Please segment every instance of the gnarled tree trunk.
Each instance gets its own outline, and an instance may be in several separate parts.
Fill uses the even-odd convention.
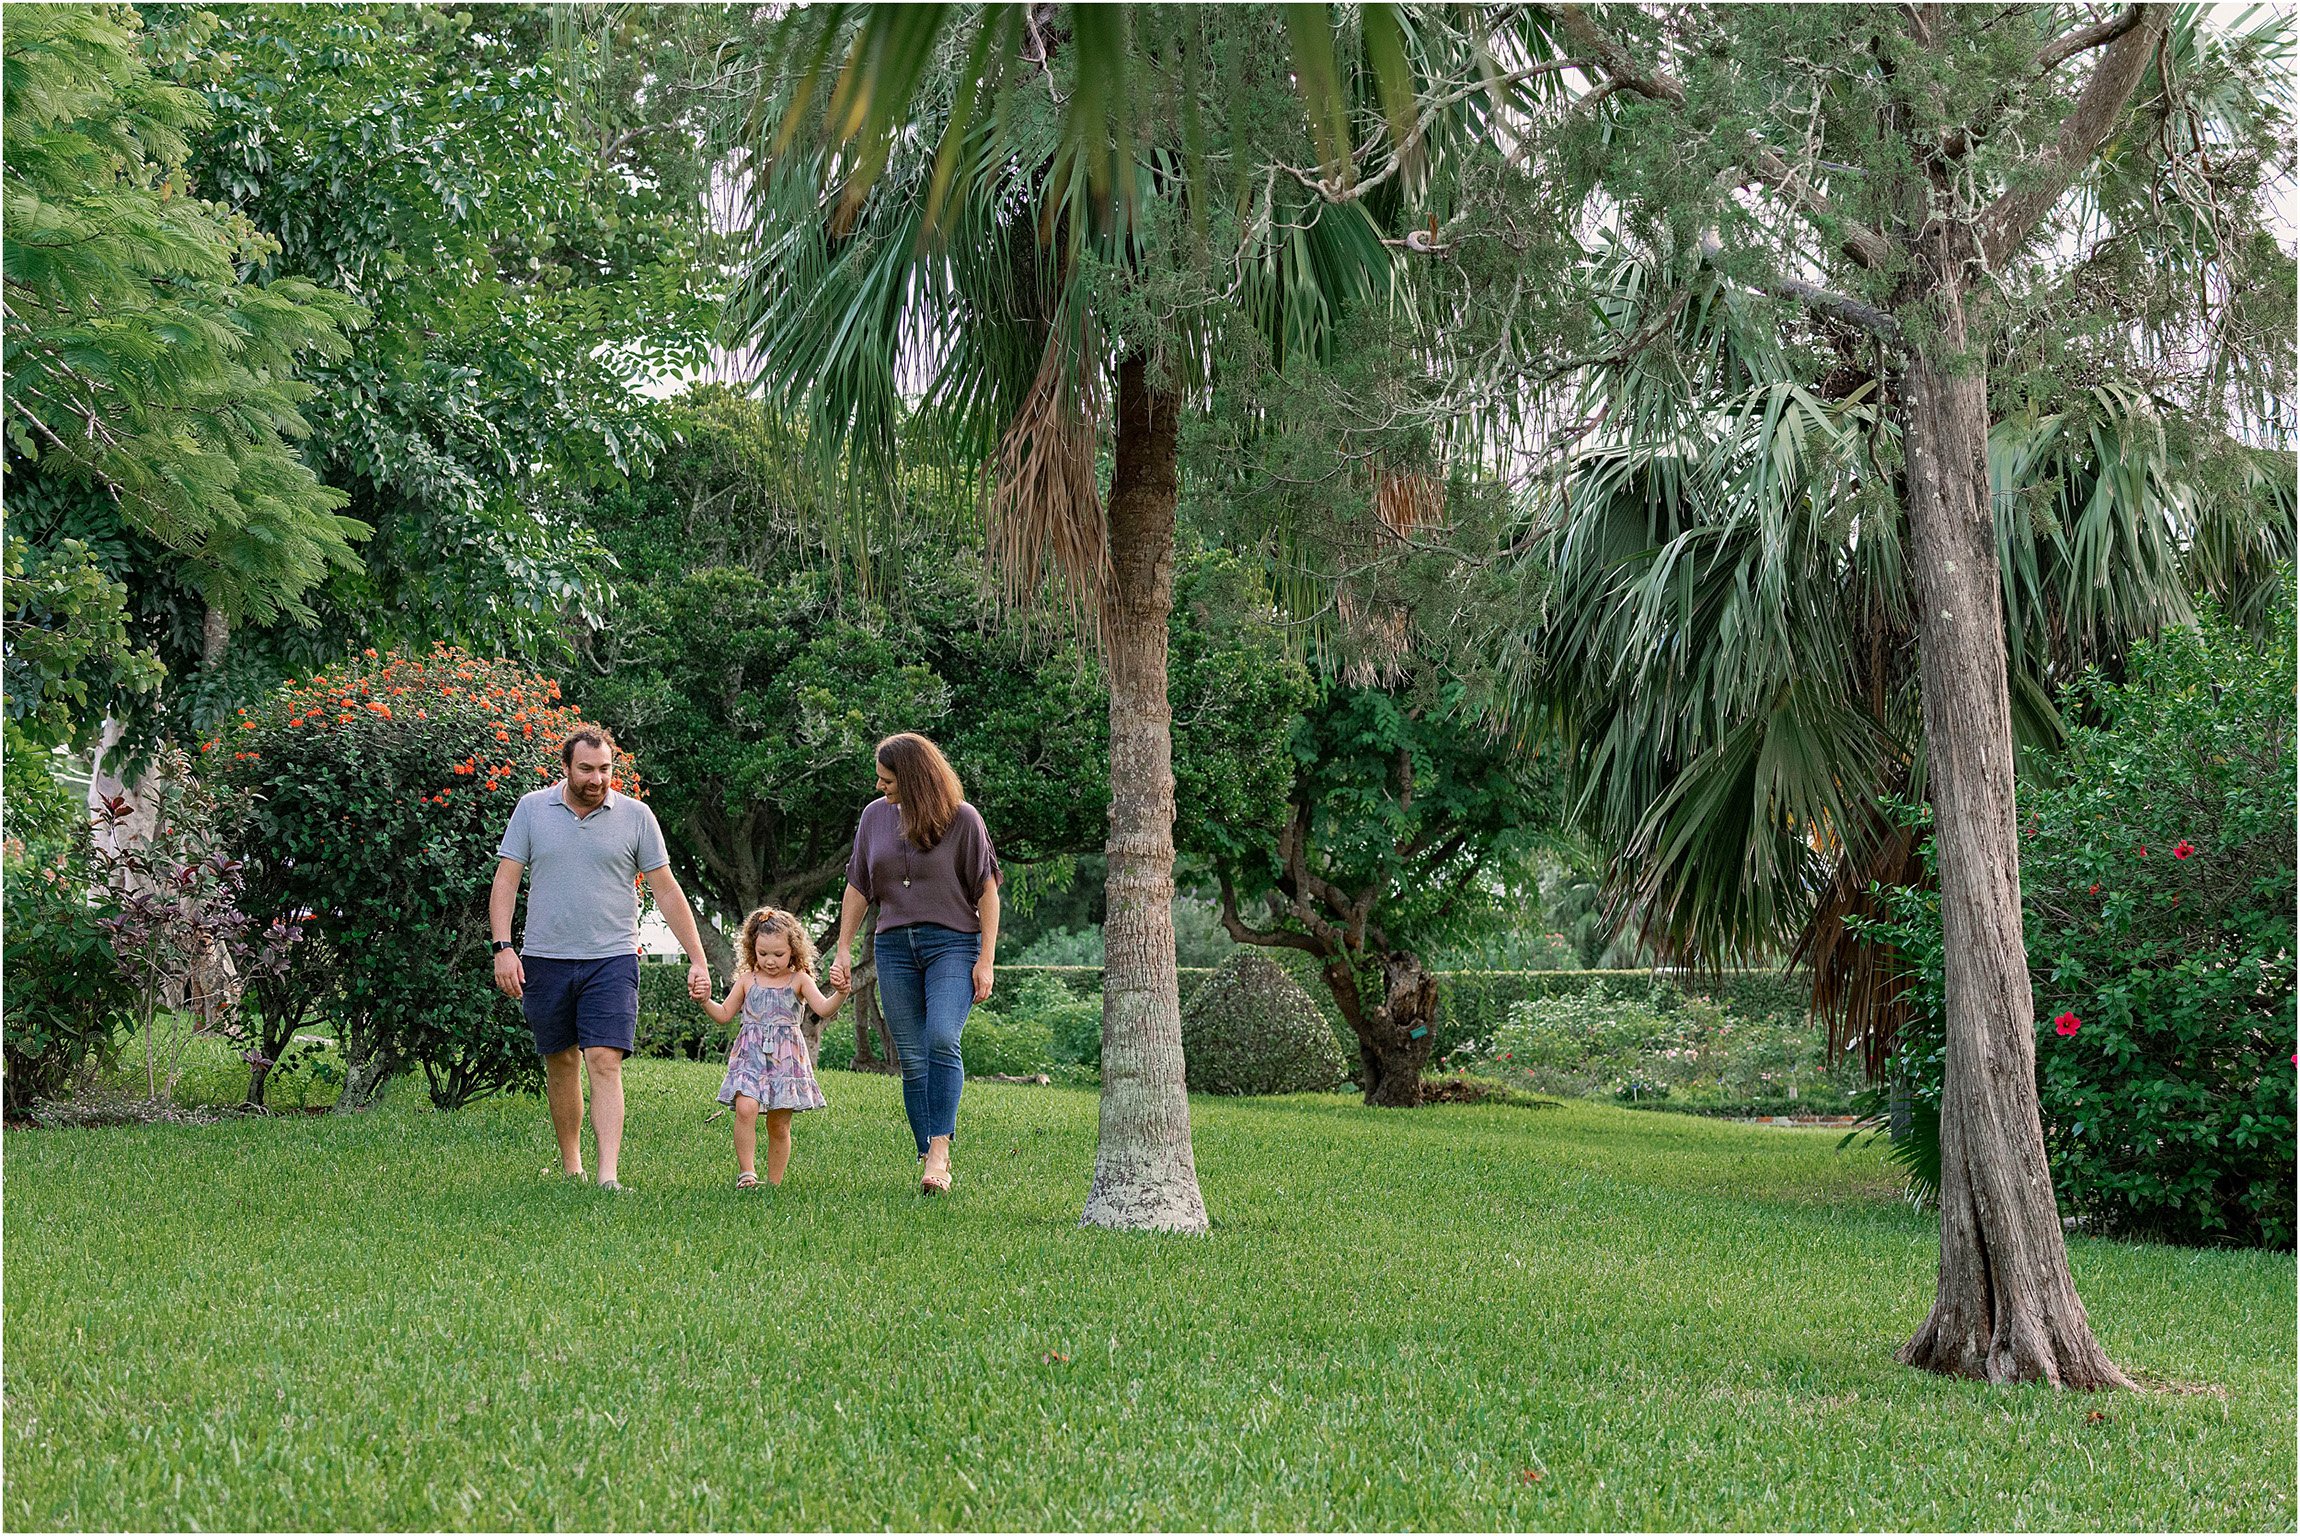
[[[1928,253],[1932,336],[1907,369],[1905,423],[1911,563],[1919,606],[1921,689],[1938,848],[1945,961],[1946,1050],[1941,1125],[1941,1243],[1937,1295],[1931,1315],[1899,1354],[1908,1365],[1997,1382],[2040,1380],[2067,1387],[2130,1386],[2096,1341],[2070,1275],[2042,1134],[2036,1082],[2032,995],[2023,939],[2012,735],[1999,567],[1986,462],[1988,411],[1984,365],[1967,351],[1964,275],[1968,249],[1952,225]]]
[[[1359,1044],[1361,1098],[1368,1107],[1419,1107],[1422,1102],[1423,1076],[1430,1057],[1436,1018],[1437,984],[1416,952],[1386,949],[1381,952],[1382,995],[1369,1005],[1362,991],[1360,973],[1353,953],[1329,954],[1321,963],[1320,974],[1344,1019]]]
[[[1111,569],[1100,603],[1110,681],[1110,787],[1100,1123],[1095,1171],[1082,1222],[1110,1228],[1203,1231],[1208,1224],[1195,1173],[1182,1055],[1175,942],[1172,920],[1174,787],[1167,668],[1179,478],[1178,398],[1150,382],[1146,360],[1136,353],[1119,366],[1115,460],[1108,516]]]
[[[1381,1004],[1360,1024],[1361,1061],[1364,1069],[1363,1098],[1367,1106],[1412,1108],[1421,1105],[1423,1072],[1429,1060],[1434,1032],[1437,999],[1436,982],[1415,953],[1393,951],[1382,955],[1384,996]]]

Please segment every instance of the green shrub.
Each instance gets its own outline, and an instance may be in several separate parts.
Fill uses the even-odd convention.
[[[85,1066],[107,1064],[117,1049],[119,1023],[128,1006],[130,988],[118,969],[104,921],[116,911],[115,903],[93,896],[85,809],[57,808],[60,797],[41,754],[8,752],[8,821],[5,847],[0,849],[0,941],[6,980],[0,1031],[4,1036],[4,1067],[0,1067],[0,1100],[10,1118],[19,1118],[38,1100],[57,1096]]]
[[[967,1076],[1013,1075],[1018,1076],[1048,1073],[1057,1065],[1050,1036],[1044,1022],[1035,1015],[1001,1014],[979,1009],[970,1014],[961,1036],[961,1051]]]
[[[822,1032],[816,1066],[826,1070],[843,1070],[851,1067],[855,1058],[854,1014],[851,1000],[839,1015],[826,1023]]]
[[[1046,968],[1001,967],[992,998],[973,1015],[978,1020],[987,1012],[1013,1021],[1029,1021],[1034,1029],[1044,1032],[1054,1061],[1092,1068],[1099,1067],[1102,1011],[1098,970],[1069,971]],[[1079,986],[1090,987],[1082,995]]]
[[[2229,1242],[2291,1248],[2295,1233],[2293,633],[2289,613],[2265,649],[2214,620],[2134,648],[2124,685],[2093,681],[2075,700],[2093,713],[2059,761],[2035,760],[2021,797],[2023,911],[2034,999],[2040,1110],[2057,1192],[2065,1210],[2091,1229],[2188,1242]],[[1900,1150],[1917,1172],[1936,1168],[1945,1022],[1938,895],[1901,891],[1872,934],[1896,946],[1914,981],[1897,1064],[1914,1104],[1915,1141]]]
[[[1758,970],[1673,975],[1640,970],[1621,971],[1455,971],[1438,973],[1439,1005],[1432,1059],[1442,1061],[1453,1055],[1465,1060],[1485,1054],[1517,1004],[1538,999],[1569,997],[1602,985],[1617,997],[1642,996],[1658,984],[1665,1011],[1687,996],[1709,996],[1741,1018],[1776,1017],[1786,1020],[1802,1019],[1808,1011],[1809,978],[1805,973]]]
[[[442,646],[419,656],[365,654],[300,683],[293,681],[231,720],[203,749],[205,765],[232,790],[232,840],[251,870],[248,907],[258,915],[306,913],[339,960],[313,979],[334,989],[325,1012],[338,1021],[347,1059],[346,1108],[364,1105],[384,1075],[405,1065],[421,1067],[434,1103],[448,1109],[496,1091],[539,1089],[542,1072],[520,1009],[493,987],[486,905],[499,839],[520,793],[552,783],[562,771],[556,747],[581,718],[557,703],[557,685],[506,662],[482,659]],[[620,784],[635,792],[637,779],[625,760]]]
[[[719,1024],[691,1000],[686,989],[686,966],[643,963],[640,968],[639,1011],[635,1055],[676,1059],[725,1061],[738,1023]],[[728,984],[728,978],[716,977],[713,983],[723,990]]]
[[[1747,1017],[1709,996],[1685,996],[1669,983],[1650,983],[1640,992],[1621,995],[1602,981],[1577,992],[1519,1002],[1492,1043],[1482,1068],[1536,1091],[1716,1113],[1850,1113],[1859,1089],[1857,1068],[1850,1061],[1829,1061],[1822,1032],[1800,1014],[1766,1013]]]
[[[1200,984],[1182,1009],[1182,1036],[1188,1085],[1193,1091],[1233,1094],[1273,1094],[1332,1090],[1348,1073],[1340,1045],[1306,991],[1271,960],[1247,951],[1234,954]]]

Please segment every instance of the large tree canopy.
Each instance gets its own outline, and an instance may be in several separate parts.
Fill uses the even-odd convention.
[[[151,38],[125,7],[30,6],[11,16],[5,34],[6,491],[12,531],[50,550],[29,563],[54,563],[61,534],[82,533],[113,581],[177,586],[224,615],[261,622],[307,614],[314,585],[358,563],[352,542],[367,532],[298,454],[313,391],[298,375],[338,364],[349,354],[344,329],[363,318],[356,303],[303,277],[260,270],[277,248],[252,222],[198,196],[186,159],[209,115],[197,96],[154,75],[151,50],[201,46],[206,20]],[[132,695],[86,698],[78,728],[98,724],[106,706],[128,707]],[[11,618],[23,618],[25,601],[10,597]]]

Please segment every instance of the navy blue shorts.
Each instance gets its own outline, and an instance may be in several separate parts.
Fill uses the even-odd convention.
[[[628,1056],[635,1048],[638,1007],[639,959],[635,953],[595,959],[522,958],[525,980],[522,1005],[539,1053],[548,1057],[573,1047],[613,1047]]]

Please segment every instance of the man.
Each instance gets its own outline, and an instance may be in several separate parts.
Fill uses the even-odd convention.
[[[564,1174],[581,1179],[582,1073],[588,1073],[600,1188],[619,1191],[618,1162],[624,1115],[620,1065],[635,1047],[638,995],[638,880],[642,875],[690,961],[689,992],[707,998],[711,979],[691,907],[671,871],[663,835],[651,808],[611,788],[615,745],[604,730],[586,727],[562,742],[563,781],[520,798],[502,841],[489,904],[496,985],[522,1005],[546,1068],[548,1102]],[[523,946],[515,952],[509,933],[523,870],[533,868]]]

